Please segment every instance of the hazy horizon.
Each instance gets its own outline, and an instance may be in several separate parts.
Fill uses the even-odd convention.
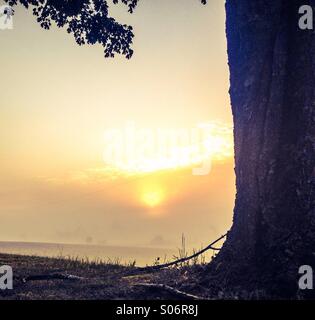
[[[119,5],[110,7],[117,20],[133,25],[136,36],[133,47],[136,53],[130,61],[118,56],[113,59],[104,59],[101,46],[78,46],[66,30],[53,27],[48,31],[41,29],[31,12],[18,5],[14,18],[14,30],[0,30],[2,71],[1,80],[0,139],[0,241],[12,241],[105,244],[111,246],[159,246],[173,248],[180,246],[181,234],[185,234],[188,248],[199,248],[227,231],[231,225],[235,193],[234,163],[232,145],[232,117],[228,92],[229,82],[226,47],[224,1],[215,0],[204,6],[195,0],[185,1],[148,0],[141,3],[133,15],[128,14],[125,6]],[[215,124],[216,149],[210,175],[192,176],[192,165],[163,170],[154,162],[154,170],[147,172],[124,170],[114,162],[110,164],[104,162],[105,139],[104,134],[107,130],[123,128],[131,120],[140,130],[151,129],[190,130],[201,124]]]

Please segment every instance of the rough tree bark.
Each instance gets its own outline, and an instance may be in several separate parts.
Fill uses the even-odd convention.
[[[303,31],[298,28],[299,15],[298,10],[302,4],[311,4],[315,9],[315,0],[254,0],[226,0],[227,20],[227,33],[231,88],[230,93],[234,121],[235,151],[235,166],[237,190],[233,224],[222,250],[210,267],[215,273],[223,274],[227,285],[266,289],[269,293],[290,296],[297,293],[298,266],[308,264],[315,266],[315,103],[315,36],[313,31]]]

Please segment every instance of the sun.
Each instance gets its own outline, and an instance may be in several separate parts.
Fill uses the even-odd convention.
[[[162,203],[164,199],[164,193],[162,189],[158,188],[154,189],[152,189],[144,190],[141,196],[141,199],[143,203],[147,206],[151,208],[155,208],[156,207]]]

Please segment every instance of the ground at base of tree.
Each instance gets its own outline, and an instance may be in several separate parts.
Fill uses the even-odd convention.
[[[13,290],[0,291],[0,299],[17,300],[66,300],[70,299],[91,300],[115,300],[119,299],[134,300],[157,300],[172,299],[176,300],[191,299],[243,299],[247,300],[268,299],[281,299],[281,297],[267,297],[262,290],[254,290],[250,292],[243,288],[231,291],[224,286],[224,281],[220,280],[214,275],[212,279],[204,276],[207,272],[207,265],[185,266],[151,272],[144,272],[133,266],[125,266],[117,264],[89,262],[85,262],[78,259],[56,258],[50,258],[30,256],[0,254],[0,265],[11,265],[14,274],[13,283]]]

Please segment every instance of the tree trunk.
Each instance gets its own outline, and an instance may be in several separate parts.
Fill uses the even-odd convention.
[[[220,271],[228,285],[243,286],[268,290],[273,294],[290,295],[296,294],[298,287],[298,269],[300,265],[309,264],[315,267],[315,111],[315,36],[313,31],[300,30],[298,26],[300,5],[311,4],[315,10],[315,0],[273,0],[227,0],[227,33],[231,88],[230,93],[234,122],[235,154],[235,165],[237,192],[234,214],[233,225],[221,252],[210,266],[215,273]]]

